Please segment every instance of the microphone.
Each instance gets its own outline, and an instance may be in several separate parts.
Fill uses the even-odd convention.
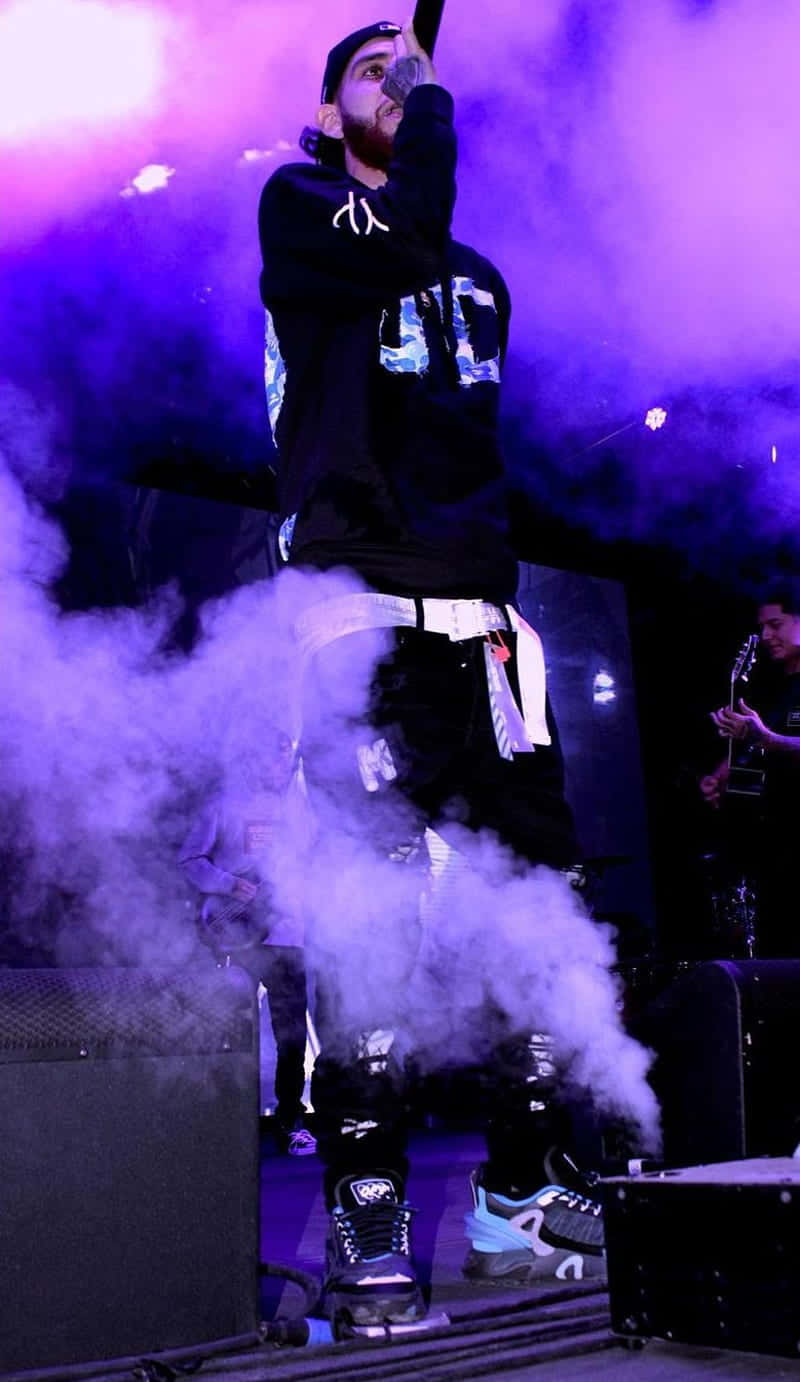
[[[422,49],[432,58],[443,13],[445,0],[417,0],[413,18],[413,28]]]

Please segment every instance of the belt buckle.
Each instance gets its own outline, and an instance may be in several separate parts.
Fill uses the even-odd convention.
[[[451,602],[451,614],[452,630],[450,637],[452,641],[464,641],[474,637],[482,631],[482,621],[480,615],[482,606],[482,602],[475,600],[471,601],[461,600]]]

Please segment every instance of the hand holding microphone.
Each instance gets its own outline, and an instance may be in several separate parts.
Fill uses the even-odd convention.
[[[430,55],[423,49],[415,32],[413,18],[404,25],[401,35],[394,40],[396,59],[386,73],[382,85],[383,92],[399,106],[403,106],[410,91],[417,86],[425,84],[437,84],[437,77]]]

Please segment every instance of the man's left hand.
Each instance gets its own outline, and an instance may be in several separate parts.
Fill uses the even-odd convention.
[[[724,707],[712,713],[711,718],[717,726],[719,733],[723,737],[760,744],[764,742],[769,732],[766,726],[757,712],[748,706],[744,700],[740,698],[738,711],[728,707]]]

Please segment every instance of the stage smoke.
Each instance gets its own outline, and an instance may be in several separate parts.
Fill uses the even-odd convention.
[[[189,655],[176,652],[168,637],[180,605],[169,588],[143,610],[117,609],[64,614],[49,591],[67,555],[62,534],[4,467],[0,472],[0,494],[6,519],[0,551],[0,581],[4,610],[4,673],[0,695],[0,793],[4,830],[6,939],[38,948],[61,964],[132,963],[155,967],[191,963],[196,939],[177,855],[193,814],[264,740],[271,724],[297,733],[296,656],[290,627],[309,603],[359,588],[347,574],[312,576],[289,571],[273,581],[248,586],[204,608],[199,642]],[[491,836],[446,829],[465,866],[419,910],[427,860],[390,861],[367,848],[367,814],[376,805],[364,792],[362,829],[355,801],[354,831],[344,832],[339,811],[326,809],[326,787],[350,773],[359,735],[351,722],[365,711],[374,664],[387,644],[385,635],[342,641],[328,677],[325,702],[331,728],[311,830],[292,830],[272,865],[278,907],[301,908],[311,958],[339,988],[342,1025],[394,1025],[407,1049],[419,1050],[423,1063],[466,1064],[476,1057],[476,1021],[489,1004],[501,1007],[521,1032],[544,1024],[575,1084],[590,1086],[599,1106],[634,1118],[652,1145],[657,1135],[657,1112],[645,1080],[646,1056],[621,1030],[610,967],[615,957],[610,933],[592,923],[565,880],[547,869],[521,869]],[[385,806],[385,827],[403,840],[407,829],[405,805]],[[28,419],[30,443],[37,413],[30,399],[15,397],[19,415]],[[47,425],[42,418],[39,445],[45,448]]]

